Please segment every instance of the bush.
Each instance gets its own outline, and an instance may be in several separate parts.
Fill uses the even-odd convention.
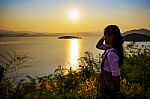
[[[135,44],[136,43],[132,43],[127,46],[126,45],[125,51],[124,64],[125,65],[121,67],[122,77],[122,89],[127,96],[132,98],[135,97],[140,99],[142,97],[148,98],[150,93],[150,75],[150,60],[149,62],[150,56],[150,46],[148,45],[141,45],[141,47]]]
[[[27,82],[23,80],[18,83],[17,86],[13,86],[10,82],[9,80],[2,80],[0,83],[0,88],[1,92],[0,94],[0,98],[30,98],[45,98],[50,99],[48,98],[65,99],[67,98],[72,99],[85,98],[85,99],[89,98],[90,99],[96,99],[96,93],[97,95],[96,86],[96,79],[99,74],[99,70],[100,62],[93,57],[93,54],[87,51],[86,53],[85,51],[85,56],[80,58],[78,61],[79,61],[79,67],[75,72],[70,66],[70,69],[63,68],[62,66],[58,66],[56,69],[54,74],[46,75],[48,76],[39,77],[35,77],[27,76],[27,77],[30,81],[31,82]],[[124,65],[121,68],[121,88],[122,94],[120,94],[119,99],[124,99],[124,97],[131,99],[133,98],[140,99],[144,97],[146,99],[150,98],[150,77],[149,79],[150,73],[150,60],[149,62],[150,56],[150,47],[146,46],[144,46],[140,48],[134,44],[130,43],[125,49]]]

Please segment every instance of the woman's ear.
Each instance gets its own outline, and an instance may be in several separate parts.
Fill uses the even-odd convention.
[[[110,35],[111,40],[114,40],[114,35]]]
[[[112,46],[114,39],[114,35],[110,35],[109,38],[109,40]]]
[[[112,39],[113,37],[114,39],[114,35],[110,35]]]

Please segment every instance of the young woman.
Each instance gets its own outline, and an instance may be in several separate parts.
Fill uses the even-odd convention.
[[[99,76],[97,80],[98,80],[97,89],[98,94],[104,96],[108,97],[110,96],[111,98],[115,97],[120,90],[120,66],[123,65],[123,48],[122,46],[123,42],[119,27],[115,25],[108,25],[104,30],[104,35],[99,41],[96,46],[96,48],[103,50],[105,50],[102,56],[101,71]],[[105,39],[105,43],[104,45],[104,41]]]

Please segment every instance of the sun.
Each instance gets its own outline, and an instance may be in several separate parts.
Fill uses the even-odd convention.
[[[70,9],[68,15],[70,19],[74,21],[75,20],[79,19],[80,15],[79,10],[75,9],[71,9],[71,11]]]

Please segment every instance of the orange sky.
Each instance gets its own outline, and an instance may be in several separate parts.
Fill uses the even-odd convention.
[[[3,0],[0,4],[0,29],[4,30],[23,31],[47,32],[84,32],[103,31],[104,27],[110,24],[115,24],[119,26],[122,32],[133,29],[137,29],[142,28],[150,29],[150,17],[149,19],[150,13],[149,6],[150,2],[147,0],[122,0],[122,2],[119,2],[119,0],[108,0],[111,2],[106,2],[106,0],[84,0],[80,2],[78,2],[75,0],[64,0],[60,1],[58,0],[36,0],[38,1],[32,0]],[[75,20],[70,19],[68,11],[72,9],[76,9],[79,13],[79,18]]]

